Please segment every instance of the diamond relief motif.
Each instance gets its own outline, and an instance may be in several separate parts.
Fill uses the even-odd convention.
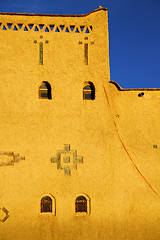
[[[77,155],[77,151],[75,150],[70,150],[70,145],[68,144],[66,145],[64,145],[64,150],[58,151],[57,152],[57,157],[52,157],[51,160],[52,163],[57,163],[57,169],[63,169],[64,171],[64,175],[67,176],[71,176],[71,170],[73,169],[77,169],[77,164],[79,163],[83,163],[83,157],[78,157]]]

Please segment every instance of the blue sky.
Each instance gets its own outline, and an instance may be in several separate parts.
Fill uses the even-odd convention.
[[[105,0],[82,0],[80,1],[72,0],[0,0],[0,12],[15,12],[38,13],[63,14],[80,14],[87,13],[95,9],[100,5],[109,9],[109,23],[110,45],[110,57],[111,79],[117,82],[122,88],[160,88],[160,0]]]

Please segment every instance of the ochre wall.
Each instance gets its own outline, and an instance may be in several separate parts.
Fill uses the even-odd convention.
[[[0,102],[1,115],[0,122],[0,134],[1,138],[0,151],[0,240],[29,240],[33,239],[40,240],[56,239],[61,240],[88,239],[160,239],[159,225],[160,221],[159,172],[159,114],[158,110],[160,91],[143,90],[144,94],[141,98],[137,96],[142,90],[123,91],[110,82],[108,39],[108,24],[107,9],[100,8],[87,15],[77,16],[54,16],[11,14],[1,14],[0,43],[0,71],[1,75]],[[71,169],[71,176],[64,175],[64,169],[57,169],[57,164],[51,162],[51,158],[56,157],[59,150],[63,150],[65,145],[70,144],[71,150],[77,150],[77,157],[83,157],[83,163],[77,163],[77,169]],[[88,33],[64,32],[23,30],[25,25],[35,23],[33,28],[39,24],[45,24],[45,27],[53,24],[57,26],[64,25],[68,27],[71,25],[92,27]],[[89,196],[90,211],[87,215],[80,216],[75,214],[75,200],[77,196],[82,194]],[[40,214],[40,199],[46,194],[51,195],[55,201],[56,214]],[[52,89],[52,100],[38,98],[38,89],[43,81],[48,81]],[[82,89],[86,81],[91,81],[95,87],[95,100],[83,100]],[[3,30],[3,23],[24,24],[21,30],[15,31],[11,29]],[[39,65],[39,43],[42,39],[44,44],[44,65]],[[88,65],[84,64],[84,41],[89,42]],[[10,216],[3,222],[5,215]],[[10,213],[4,213],[4,207]],[[12,165],[10,164],[8,159],[12,159]],[[88,40],[83,39],[88,36]],[[33,43],[37,39],[37,44]],[[9,155],[9,151],[14,153]],[[19,157],[14,156],[18,153]]]

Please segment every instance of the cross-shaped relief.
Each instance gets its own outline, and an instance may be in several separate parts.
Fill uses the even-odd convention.
[[[43,36],[40,36],[40,40],[41,39],[39,43],[39,65],[43,65],[43,42],[44,44],[43,40]],[[39,42],[36,40],[35,39],[33,43],[37,44]],[[47,44],[50,42],[47,40],[45,40],[45,43]]]
[[[57,157],[52,157],[51,160],[52,163],[57,163],[57,169],[63,169],[64,171],[64,175],[69,176],[71,175],[71,169],[77,169],[77,164],[79,163],[83,163],[83,157],[78,157],[77,155],[77,151],[75,150],[70,150],[70,145],[68,144],[69,145],[64,145],[64,150],[58,151],[57,152]]]
[[[88,37],[84,37],[84,64],[87,65],[88,65],[89,61],[88,59],[89,57],[88,58],[89,53],[88,55],[89,49],[89,44],[93,45],[95,42],[93,41],[89,41]],[[83,42],[81,41],[79,41],[79,44],[83,44]]]

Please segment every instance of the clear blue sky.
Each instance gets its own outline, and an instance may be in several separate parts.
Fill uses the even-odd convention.
[[[160,88],[160,0],[92,0],[82,0],[80,1],[72,0],[0,0],[0,12],[14,12],[37,13],[64,14],[80,14],[87,13],[95,9],[100,5],[109,9],[109,22],[110,44],[110,57],[111,79],[117,82],[122,88]]]

